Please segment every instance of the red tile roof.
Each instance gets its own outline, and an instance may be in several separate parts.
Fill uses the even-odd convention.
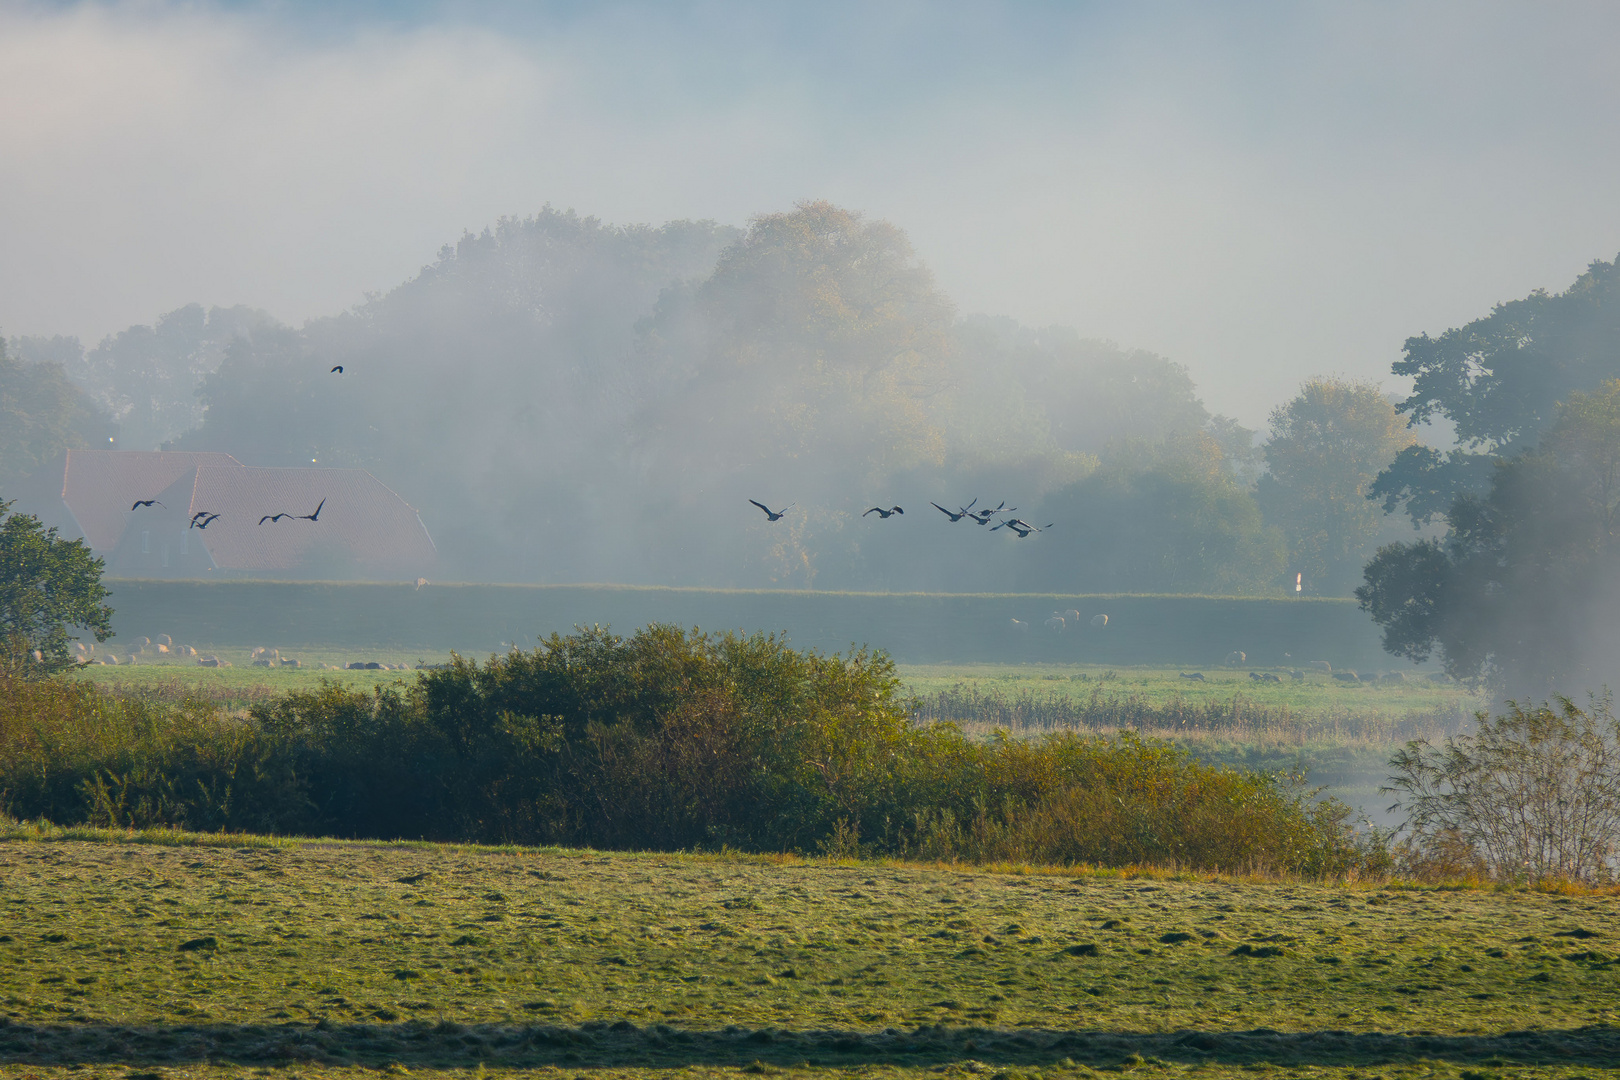
[[[131,506],[135,501],[157,497],[184,475],[201,466],[229,469],[243,468],[230,454],[211,452],[69,450],[60,461],[60,497],[82,531],[89,548],[102,553],[115,547],[131,516]],[[55,488],[57,477],[54,468],[47,482]]]
[[[354,469],[225,467],[205,464],[197,469],[185,518],[202,511],[221,515],[198,535],[219,570],[278,572],[308,569],[326,576],[412,576],[432,565],[437,551],[417,512],[398,495],[366,471]],[[291,518],[260,523],[261,517],[278,513],[309,515],[320,506],[316,522]]]

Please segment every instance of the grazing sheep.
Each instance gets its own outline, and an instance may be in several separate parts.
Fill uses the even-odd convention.
[[[1289,672],[1292,678],[1295,682],[1303,681],[1305,677],[1305,672],[1298,669],[1293,669]]]
[[[283,658],[279,658],[279,665],[284,668],[289,667],[296,669],[301,667],[301,661],[297,659]]]
[[[1347,670],[1345,671],[1335,672],[1331,675],[1333,680],[1349,683],[1359,683],[1361,680],[1355,671]]]
[[[1106,614],[1096,614],[1090,621],[1091,626],[1095,628],[1104,628],[1108,623],[1110,617]]]
[[[1234,650],[1227,655],[1224,661],[1225,666],[1240,666],[1246,662],[1246,653],[1242,651]]]
[[[1331,675],[1332,673],[1332,667],[1330,663],[1320,660],[1314,660],[1307,663],[1309,667],[1320,672]]]
[[[1185,672],[1179,672],[1181,678],[1201,682],[1206,681],[1204,675],[1200,672],[1187,673]]]
[[[1081,621],[1082,617],[1079,611],[1075,609],[1070,609],[1061,613],[1062,616],[1069,624],[1078,626]]]
[[[172,647],[174,643],[170,635],[166,634],[158,634],[154,640],[161,646],[166,647]]]
[[[1061,634],[1065,632],[1066,628],[1066,621],[1059,615],[1055,614],[1044,622],[1046,629],[1054,633]]]
[[[1011,618],[1010,624],[1013,631],[1018,632],[1028,632],[1030,628],[1030,623],[1015,618]]]
[[[1396,684],[1402,684],[1406,681],[1404,673],[1396,671],[1383,674],[1378,681],[1383,683]]]

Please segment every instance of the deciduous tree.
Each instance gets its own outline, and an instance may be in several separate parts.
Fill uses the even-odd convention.
[[[11,503],[0,500],[0,667],[17,676],[34,677],[60,673],[76,664],[69,647],[76,627],[89,631],[99,643],[111,636],[112,609],[104,603],[108,593],[101,582],[103,561],[93,556],[82,540],[60,539],[55,528],[45,528],[35,516],[9,513]]]
[[[1297,396],[1271,413],[1271,435],[1263,449],[1269,472],[1259,480],[1256,495],[1267,520],[1281,527],[1288,543],[1290,573],[1301,573],[1313,593],[1344,596],[1356,585],[1380,525],[1381,509],[1367,498],[1375,478],[1413,438],[1396,411],[1375,384],[1320,377],[1307,380]]]

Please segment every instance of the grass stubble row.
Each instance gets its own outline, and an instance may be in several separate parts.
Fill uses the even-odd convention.
[[[1613,896],[1480,890],[1386,889],[1174,875],[1030,873],[763,858],[314,842],[189,847],[20,837],[0,841],[0,1076],[335,1076],[379,1069],[429,1074],[515,1070],[596,1077],[664,1075],[1075,1076],[1093,1073],[1483,1078],[1620,1075],[1620,911]]]

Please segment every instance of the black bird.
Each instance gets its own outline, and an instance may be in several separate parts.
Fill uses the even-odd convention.
[[[882,519],[886,519],[895,514],[899,514],[903,515],[904,511],[900,506],[894,506],[888,509],[880,507],[874,507],[863,513],[863,517],[875,512],[879,514]]]
[[[166,509],[166,506],[156,499],[149,499],[136,501],[131,508],[132,512],[137,509],[143,507],[150,507],[156,505]]]
[[[773,511],[763,504],[755,500],[749,499],[748,501],[763,511],[766,515],[768,522],[775,522],[784,516],[786,512],[797,504],[790,504],[781,511]]]
[[[273,515],[267,515],[261,518],[259,524],[261,525],[268,521],[273,522],[277,522],[283,518],[292,517],[287,513],[278,513]]]
[[[198,512],[193,518],[191,522],[190,528],[206,529],[211,522],[217,519],[220,515],[216,513],[206,512]]]
[[[936,503],[930,503],[946,515],[952,523],[956,522],[965,517],[970,516],[968,507],[959,508],[959,512],[954,512],[950,511]],[[968,505],[971,507],[972,503]]]
[[[301,515],[296,518],[300,520],[309,520],[313,522],[318,521],[318,516],[324,506],[324,497],[314,512],[310,515]]]
[[[343,373],[344,369],[342,365],[336,365],[331,368],[330,373]]]

